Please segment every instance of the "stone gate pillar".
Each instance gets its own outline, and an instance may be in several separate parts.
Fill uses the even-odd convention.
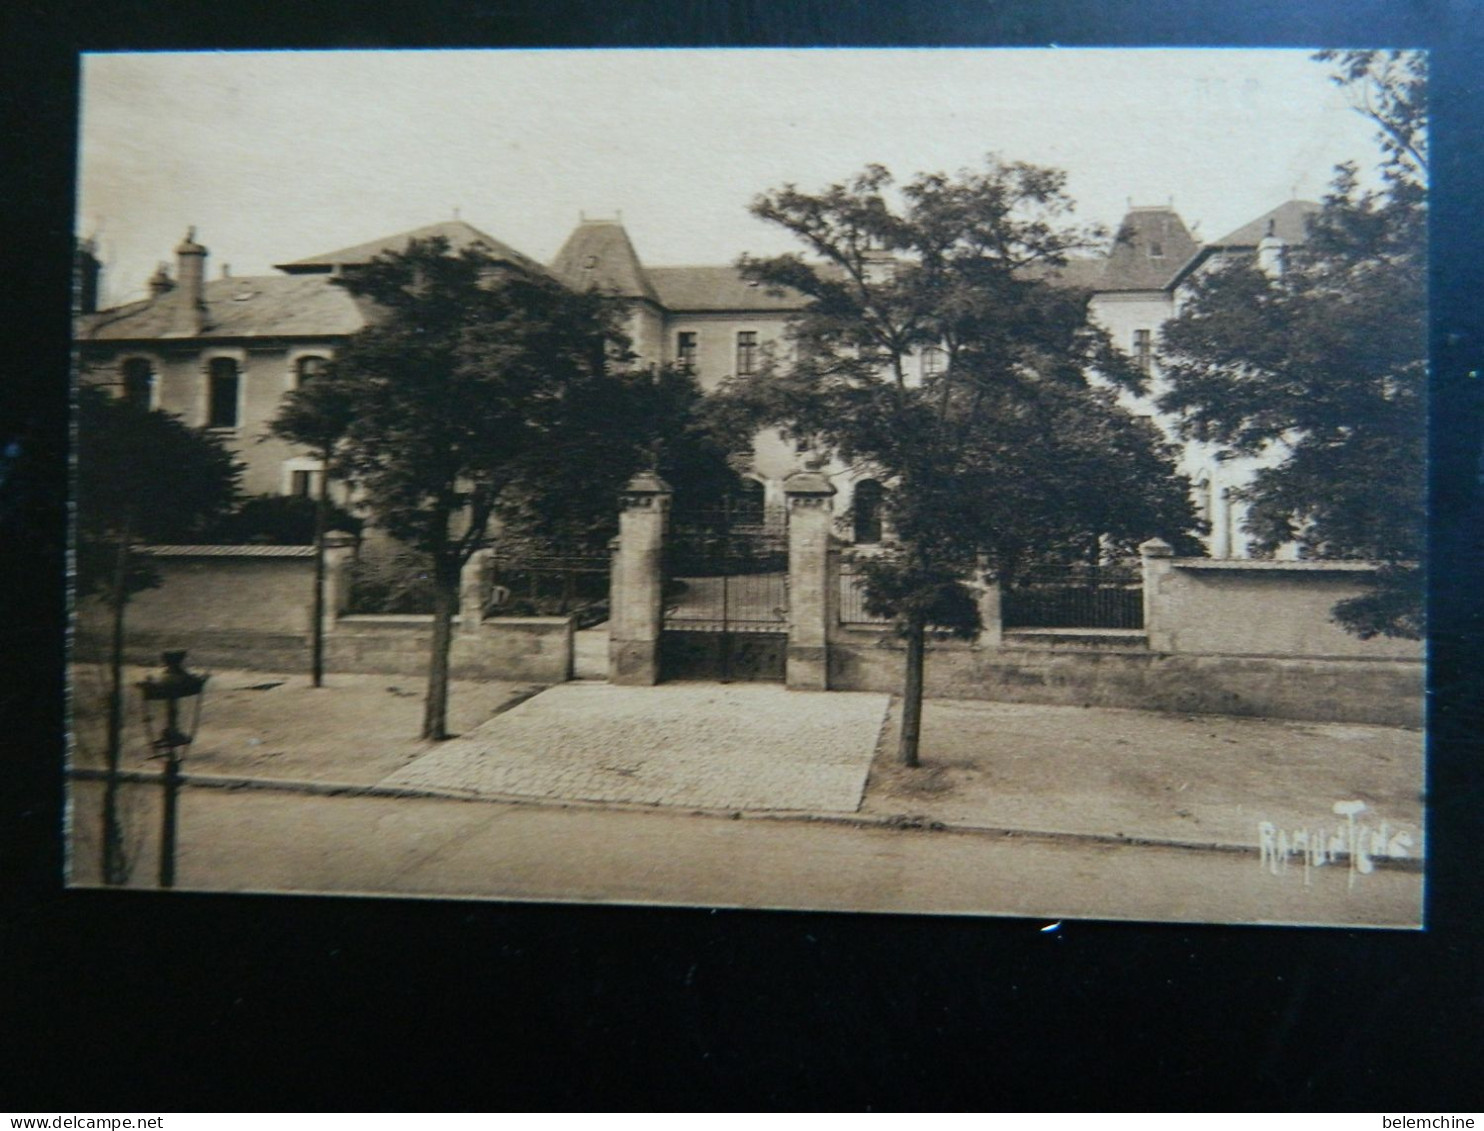
[[[823,690],[828,689],[828,637],[831,619],[836,613],[836,585],[830,571],[833,516],[831,500],[837,491],[826,476],[814,470],[791,473],[783,484],[788,508],[789,569],[789,632],[786,663],[786,684],[790,689]]]
[[[337,621],[349,605],[350,587],[347,569],[356,556],[357,537],[353,534],[342,530],[333,530],[324,534],[324,578],[322,631],[327,634],[333,632]]]
[[[1144,629],[1150,651],[1167,652],[1172,650],[1169,627],[1164,618],[1165,601],[1164,584],[1172,569],[1173,548],[1162,539],[1156,537],[1141,544],[1138,548],[1141,556]]]
[[[460,631],[465,635],[476,635],[480,629],[490,589],[493,564],[493,552],[488,549],[480,549],[473,552],[463,568],[460,579]]]
[[[609,680],[615,684],[654,685],[659,679],[659,648],[663,609],[663,579],[662,556],[672,489],[655,473],[642,473],[632,479],[620,494],[620,528],[612,564],[610,598],[609,648]]]

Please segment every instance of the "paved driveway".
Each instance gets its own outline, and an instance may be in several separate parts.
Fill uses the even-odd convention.
[[[553,687],[457,739],[450,740],[386,778],[381,784],[460,791],[474,795],[617,802],[702,809],[831,812],[854,812],[861,803],[866,778],[889,703],[884,694],[790,691],[777,684],[672,683],[653,687],[623,687],[594,683],[570,683]]]

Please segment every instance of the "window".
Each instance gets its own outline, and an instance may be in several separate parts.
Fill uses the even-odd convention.
[[[882,538],[882,505],[883,489],[880,483],[873,479],[866,479],[857,484],[854,491],[853,514],[854,541],[859,544],[879,543]]]
[[[296,387],[302,388],[311,380],[323,372],[327,363],[327,359],[321,356],[305,356],[298,359],[295,364]]]
[[[151,392],[153,380],[153,372],[149,361],[141,358],[132,358],[125,361],[122,368],[122,377],[123,397],[129,404],[142,409],[149,409],[151,405]]]
[[[697,348],[697,332],[686,331],[677,333],[676,358],[677,362],[680,366],[690,369],[695,367]]]
[[[940,376],[946,369],[946,353],[942,348],[935,346],[929,346],[923,352],[922,370],[924,377]]]
[[[757,356],[758,348],[756,331],[740,331],[737,335],[736,375],[751,375],[756,372]]]
[[[1148,254],[1149,258],[1156,259],[1164,257],[1163,242],[1156,240],[1152,240],[1148,246]]]
[[[313,492],[313,472],[306,470],[292,470],[291,475],[290,493],[296,497],[310,497]]]
[[[1152,364],[1152,332],[1147,329],[1139,329],[1134,331],[1134,355],[1136,363],[1142,372],[1149,372]]]
[[[229,358],[215,358],[209,364],[209,398],[207,424],[208,428],[237,428],[239,421],[238,405],[240,382],[237,362]]]

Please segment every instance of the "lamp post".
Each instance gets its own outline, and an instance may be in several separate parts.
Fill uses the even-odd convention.
[[[139,684],[151,734],[157,725],[151,709],[151,703],[164,703],[164,720],[158,736],[150,744],[166,762],[164,777],[163,817],[159,864],[159,886],[166,888],[174,886],[178,794],[181,783],[181,752],[191,743],[198,728],[203,690],[209,676],[189,673],[184,666],[186,651],[163,652],[164,672],[159,678],[148,677]],[[194,699],[194,707],[188,731],[181,728],[181,702],[186,699]]]

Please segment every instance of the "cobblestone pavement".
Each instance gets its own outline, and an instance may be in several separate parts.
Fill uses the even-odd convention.
[[[571,683],[553,687],[458,739],[451,740],[383,780],[384,785],[464,791],[476,795],[620,802],[708,809],[849,812],[857,810],[890,698],[884,694],[790,691],[777,684],[672,683],[655,687],[623,687],[594,683]]]

